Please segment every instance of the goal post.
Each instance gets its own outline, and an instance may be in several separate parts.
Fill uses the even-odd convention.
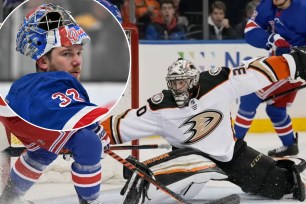
[[[138,108],[139,106],[139,35],[138,30],[136,25],[131,23],[123,23],[123,27],[126,33],[130,46],[131,62],[130,73],[131,93],[131,108]],[[132,155],[138,159],[139,159],[139,150],[134,149],[136,150],[132,150]],[[132,140],[132,145],[138,145],[139,141],[138,140],[134,140],[133,142]]]

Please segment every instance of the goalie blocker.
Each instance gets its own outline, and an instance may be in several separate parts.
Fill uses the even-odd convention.
[[[186,199],[186,200],[193,199],[202,189],[209,180],[223,180],[227,178],[227,180],[239,186],[244,192],[276,199],[280,199],[286,194],[293,194],[294,198],[304,202],[305,198],[305,188],[300,176],[300,169],[305,170],[290,160],[282,160],[276,161],[269,157],[247,146],[246,142],[242,140],[238,140],[235,146],[235,150],[233,158],[230,162],[221,162],[213,159],[209,160],[206,155],[202,152],[191,149],[180,149],[155,157],[144,162],[139,168],[146,171],[150,175],[154,176],[156,180]],[[133,175],[129,170],[124,170],[124,177],[129,179],[121,191],[121,195],[124,195],[124,203],[133,204],[138,204],[148,202],[164,202],[169,198],[135,173]],[[129,157],[127,160],[135,165],[134,158]],[[300,164],[305,163],[304,159]]]

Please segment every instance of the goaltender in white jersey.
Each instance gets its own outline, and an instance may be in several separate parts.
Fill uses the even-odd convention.
[[[222,173],[227,175],[229,181],[241,187],[244,192],[261,195],[275,199],[281,199],[283,195],[293,193],[293,198],[301,201],[305,199],[305,190],[300,177],[299,167],[290,160],[277,161],[247,146],[245,141],[236,139],[232,127],[230,110],[232,102],[237,98],[263,88],[274,82],[289,77],[293,79],[301,78],[305,79],[306,55],[303,48],[297,48],[292,53],[281,56],[266,57],[249,60],[243,66],[232,69],[225,67],[215,68],[202,73],[189,61],[181,58],[174,62],[168,69],[168,73],[166,78],[169,90],[164,90],[160,93],[147,100],[147,104],[138,109],[130,109],[120,115],[110,117],[102,123],[113,143],[121,143],[154,135],[160,135],[172,145],[181,150],[175,150],[163,159],[157,159],[144,162],[157,180],[183,196],[187,194],[185,190],[190,188],[194,179],[190,182],[180,183],[181,188],[176,188],[172,185],[188,178],[196,176],[204,172],[198,169],[188,170],[188,165],[182,166],[187,170],[179,172],[179,168],[173,169],[178,160],[184,160],[186,164],[192,161],[192,154],[196,159],[200,154],[205,162],[207,158],[214,162],[221,169],[211,168],[220,175],[211,175],[220,178]],[[148,201],[156,201],[147,189],[147,184],[134,174],[123,191],[125,195],[125,203],[142,203]],[[142,189],[135,188],[140,181]],[[143,194],[140,198],[134,199],[138,194]],[[159,173],[162,168],[164,173]]]

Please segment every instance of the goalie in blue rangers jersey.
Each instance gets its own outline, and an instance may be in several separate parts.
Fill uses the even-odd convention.
[[[58,154],[63,147],[71,151],[73,155],[74,161],[71,166],[72,178],[80,203],[85,204],[89,203],[96,204],[100,203],[99,199],[101,178],[101,155],[103,156],[103,148],[108,145],[109,140],[102,127],[96,122],[109,110],[97,106],[90,101],[86,91],[79,81],[82,67],[82,56],[83,48],[90,40],[89,36],[75,21],[68,11],[59,6],[52,4],[44,4],[30,11],[23,21],[17,34],[16,45],[16,50],[22,54],[36,61],[36,73],[26,75],[14,82],[6,98],[8,105],[20,116],[31,123],[45,128],[59,130],[68,130],[77,129],[70,134],[50,135],[46,134],[42,135],[34,131],[20,131],[21,126],[14,124],[14,121],[3,119],[4,125],[8,127],[24,145],[28,150],[18,158],[11,171],[10,177],[0,198],[0,203],[25,203],[22,197],[39,178],[46,167],[56,159]]]
[[[168,68],[168,73],[166,78],[169,90],[165,90],[149,99],[145,105],[138,109],[130,109],[119,115],[111,116],[102,123],[112,142],[116,144],[155,135],[160,135],[172,145],[179,149],[145,161],[140,167],[156,178],[156,180],[165,185],[178,194],[187,199],[194,198],[201,190],[205,183],[211,179],[217,180],[227,178],[231,182],[239,186],[245,192],[280,200],[285,194],[293,194],[292,197],[301,201],[305,200],[305,188],[300,176],[305,164],[303,158],[298,165],[290,160],[283,160],[277,161],[247,146],[246,142],[236,138],[232,128],[230,111],[232,102],[238,97],[259,89],[279,80],[287,78],[296,79],[300,77],[306,79],[306,59],[305,48],[300,48],[289,54],[281,56],[248,60],[243,66],[232,69],[224,67],[216,68],[201,73],[189,60],[179,59]],[[124,203],[129,204],[143,203],[147,202],[160,203],[166,202],[167,196],[134,173],[129,176],[129,180],[123,189]],[[128,158],[131,162],[135,162],[133,158]]]

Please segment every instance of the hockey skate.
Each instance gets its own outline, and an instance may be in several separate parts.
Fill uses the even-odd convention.
[[[88,201],[84,200],[83,199],[79,197],[79,204],[102,204],[102,202],[99,198],[99,197],[95,200]]]
[[[287,147],[288,146],[283,146],[279,148],[275,149],[272,150],[268,152],[268,156],[275,157],[291,156],[296,155],[299,153],[298,144],[298,133],[296,133],[295,142],[295,143]]]

